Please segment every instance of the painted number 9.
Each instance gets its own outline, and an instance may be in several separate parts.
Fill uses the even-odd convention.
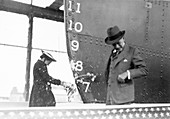
[[[79,48],[79,42],[75,40],[74,39],[71,43],[71,48],[73,51],[77,51]]]

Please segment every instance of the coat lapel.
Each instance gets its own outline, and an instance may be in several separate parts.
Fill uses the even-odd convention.
[[[124,58],[125,58],[129,49],[128,45],[126,43],[125,46],[122,52],[118,55],[117,59],[115,59],[115,67],[116,65],[116,64],[122,60]]]

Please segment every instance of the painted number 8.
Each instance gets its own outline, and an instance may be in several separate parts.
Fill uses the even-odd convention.
[[[74,63],[73,59],[71,62],[71,65],[73,66],[71,66],[74,71],[82,71],[83,69],[83,62],[82,61],[78,61]]]
[[[82,61],[77,61],[75,67],[76,70],[78,71],[82,71],[83,69],[83,65]]]

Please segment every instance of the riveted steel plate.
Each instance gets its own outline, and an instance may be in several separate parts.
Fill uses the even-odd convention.
[[[89,90],[87,90],[87,83],[85,87],[81,86],[83,90],[79,90],[82,97],[85,98],[89,96],[88,102],[105,102],[106,94],[106,86],[104,77],[104,73],[109,55],[111,51],[111,47],[105,44],[104,40],[107,36],[107,28],[111,26],[118,25],[121,29],[126,31],[125,38],[128,43],[140,49],[141,55],[146,62],[149,72],[147,77],[141,80],[137,80],[135,84],[136,96],[136,102],[166,102],[170,101],[169,96],[165,99],[163,98],[167,95],[165,91],[169,92],[169,88],[167,88],[167,84],[162,81],[168,80],[164,78],[170,77],[168,73],[163,73],[164,69],[168,69],[163,62],[164,54],[169,52],[169,32],[169,25],[168,25],[170,16],[168,11],[169,9],[168,5],[170,1],[144,0],[80,0],[65,0],[65,17],[67,45],[67,49],[75,80],[80,79],[84,80],[91,79],[95,77],[95,81],[90,81]]]
[[[170,1],[168,1],[164,3],[164,11],[165,9],[164,16],[164,20],[165,18],[164,22],[163,27],[164,25],[164,35],[163,48],[165,52],[169,52],[170,50],[170,11],[169,13],[170,9]]]

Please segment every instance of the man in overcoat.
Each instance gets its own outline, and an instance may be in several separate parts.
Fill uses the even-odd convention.
[[[106,70],[105,74],[107,86],[107,92],[106,105],[110,105],[123,104],[130,103],[134,101],[134,80],[141,77],[146,76],[147,72],[147,70],[146,65],[144,61],[139,55],[139,50],[133,47],[128,45],[125,41],[124,37],[125,33],[125,30],[121,31],[120,31],[118,26],[113,26],[115,27],[109,27],[107,31],[108,37],[106,37],[105,42],[106,44],[114,46],[108,61]]]

